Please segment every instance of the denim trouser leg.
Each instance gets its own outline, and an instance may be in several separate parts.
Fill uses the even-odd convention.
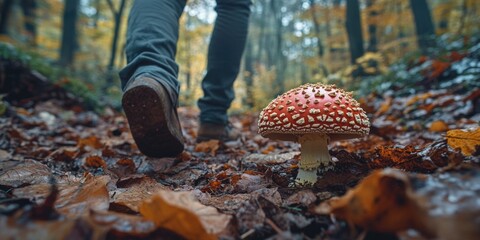
[[[251,0],[217,0],[217,4],[216,8],[217,16],[208,51],[208,58],[207,73],[204,78],[202,84],[204,95],[197,103],[201,111],[200,116],[200,122],[206,122],[226,124],[228,122],[227,111],[234,97],[233,83],[239,72],[241,57],[244,49],[247,36]]]
[[[180,87],[177,79],[178,73],[178,66],[175,61],[176,47],[178,38],[179,20],[185,6],[187,0],[135,0],[128,19],[126,48],[127,66],[120,71],[120,76],[123,90],[128,81],[143,73],[147,73],[158,79],[161,84],[166,87],[171,96],[172,102],[176,104]]]

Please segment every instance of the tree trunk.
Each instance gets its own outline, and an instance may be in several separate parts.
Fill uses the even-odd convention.
[[[4,0],[2,6],[0,14],[0,34],[8,34],[8,22],[10,15],[12,11],[11,11],[13,4],[13,0]]]
[[[378,51],[377,44],[377,21],[376,17],[378,16],[378,11],[374,10],[371,9],[375,2],[375,0],[367,0],[367,8],[369,8],[368,13],[368,32],[369,36],[368,42],[367,51],[374,52]]]
[[[65,0],[65,4],[64,9],[63,18],[62,37],[59,63],[63,66],[71,66],[74,61],[74,55],[77,48],[77,23],[79,6],[80,0]]]
[[[324,54],[324,48],[322,42],[321,36],[320,25],[316,15],[315,2],[315,0],[309,0],[310,4],[310,14],[311,12],[312,21],[314,25],[315,34],[317,39],[318,54],[319,58],[322,58]]]
[[[276,51],[276,55],[275,59],[276,65],[275,71],[276,75],[276,79],[277,91],[276,95],[282,94],[285,90],[284,78],[285,68],[285,57],[282,50],[283,46],[283,34],[282,15],[281,8],[276,0],[272,0],[271,5],[272,11],[274,15],[275,33]]]
[[[459,21],[460,23],[460,25],[457,32],[458,35],[461,35],[464,29],[466,21],[467,15],[467,9],[468,11],[467,4],[467,0],[463,0],[462,3],[461,12],[461,16]]]
[[[246,96],[244,100],[244,104],[251,110],[254,106],[255,101],[254,100],[254,95],[253,88],[254,90],[253,81],[254,70],[253,51],[253,47],[252,38],[249,38],[247,42],[246,48],[245,51],[245,58],[244,66],[245,70],[244,75],[244,79],[246,86]]]
[[[260,24],[260,32],[258,38],[258,49],[256,59],[256,63],[259,64],[262,60],[262,52],[264,52],[265,41],[266,39],[265,33],[267,17],[267,4],[268,4],[267,0],[263,1],[260,1],[261,7],[261,11]]]
[[[424,54],[427,53],[427,49],[430,47],[435,46],[435,42],[433,38],[435,31],[430,11],[426,0],[410,0],[410,4],[414,19],[416,30],[417,36],[417,40],[419,47]]]
[[[325,47],[324,52],[329,55],[326,56],[330,57],[331,51],[331,43],[327,40],[331,38],[332,34],[332,25],[330,9],[327,9],[331,7],[328,5],[326,5],[327,10],[326,10],[324,15],[325,25],[325,30],[326,38],[324,49]],[[326,0],[323,1],[326,2]]]
[[[36,46],[36,37],[37,33],[36,20],[36,11],[37,5],[35,0],[21,0],[20,4],[23,12],[25,21],[24,24],[26,32],[28,36],[27,37],[29,45],[34,46]]]
[[[350,51],[350,55],[351,63],[355,63],[356,59],[360,57],[364,54],[363,44],[363,40],[360,15],[359,4],[358,0],[347,0],[346,9],[346,26],[349,44]]]
[[[95,11],[96,11],[93,17],[93,24],[94,28],[98,28],[98,21],[99,21],[101,16],[100,12],[101,4],[100,5],[101,1],[102,0],[95,0],[94,4],[95,6]]]
[[[119,36],[119,32],[120,28],[126,1],[125,0],[121,0],[119,9],[116,11],[111,0],[106,1],[108,2],[114,16],[114,22],[115,22],[113,35],[111,47],[111,54],[109,62],[108,67],[109,70],[113,70],[117,52],[117,48]]]
[[[188,29],[191,24],[192,20],[191,16],[189,14],[185,14],[186,20],[186,24],[184,37],[185,41],[186,49],[185,47],[186,53],[187,51],[185,62],[186,60],[186,72],[185,76],[186,82],[186,100],[187,104],[190,104],[191,100],[192,100],[194,91],[193,92],[192,83],[192,63],[191,44],[192,40],[191,38],[191,34]]]

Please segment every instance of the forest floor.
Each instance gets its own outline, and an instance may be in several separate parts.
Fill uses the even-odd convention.
[[[397,97],[395,90],[379,94],[372,93],[359,101],[368,114],[372,125],[370,134],[364,138],[330,143],[330,152],[336,163],[334,170],[323,172],[313,187],[290,187],[298,170],[299,144],[262,138],[257,132],[257,113],[239,114],[231,117],[232,125],[243,130],[239,140],[223,143],[212,141],[196,145],[197,109],[180,107],[179,113],[186,143],[186,150],[176,158],[150,159],[139,152],[130,134],[126,119],[122,113],[107,108],[103,115],[87,110],[69,100],[69,96],[34,97],[10,104],[2,102],[4,110],[0,118],[0,226],[2,239],[211,239],[218,237],[228,239],[417,239],[437,237],[443,239],[473,239],[480,234],[480,127],[480,88],[455,83],[451,87],[442,89],[426,89]]]

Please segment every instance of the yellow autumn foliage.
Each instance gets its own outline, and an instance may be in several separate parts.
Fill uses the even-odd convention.
[[[480,148],[480,127],[472,130],[463,130],[459,129],[453,130],[448,131],[446,136],[448,145],[455,149],[460,149],[461,153],[466,156],[472,156],[475,152],[477,155]]]

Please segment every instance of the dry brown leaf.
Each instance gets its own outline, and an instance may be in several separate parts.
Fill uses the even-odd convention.
[[[54,160],[54,161],[65,162],[70,162],[74,160],[80,153],[80,151],[78,148],[74,147],[61,147],[56,150],[50,153],[48,157]]]
[[[131,210],[131,211],[138,212],[138,207],[141,203],[147,199],[151,198],[153,193],[158,192],[156,191],[168,188],[157,182],[153,179],[145,176],[137,180],[133,185],[129,185],[124,188],[119,188],[113,192],[109,193],[112,197],[112,204],[115,204],[119,206],[125,207]]]
[[[300,155],[300,152],[296,151],[292,151],[292,152],[276,154],[263,154],[253,153],[246,156],[245,157],[243,161],[263,164],[267,163],[268,164],[280,164],[292,159],[298,159]]]
[[[390,108],[392,105],[393,98],[389,97],[388,98],[384,100],[386,101],[379,107],[379,108],[375,114],[377,116],[379,116],[386,113]]]
[[[70,217],[77,217],[89,213],[90,210],[96,210],[98,211],[107,210],[109,206],[109,194],[106,185],[111,181],[110,177],[105,175],[96,177],[89,175],[78,185],[70,186],[60,190],[59,196],[56,202],[55,207],[59,212]]]
[[[448,145],[455,149],[460,149],[463,155],[467,156],[478,155],[480,147],[480,128],[477,128],[473,130],[463,130],[459,129],[453,130],[448,131],[446,136]]]
[[[59,191],[58,196],[55,202],[55,208],[60,213],[72,218],[78,217],[89,213],[90,210],[94,210],[103,211],[109,209],[109,195],[106,185],[111,181],[110,177],[105,175],[96,177],[88,174],[85,178],[78,181],[68,182],[62,183],[57,185]],[[50,193],[51,189],[51,184],[46,183],[42,183],[19,188],[13,190],[13,194],[17,197],[29,198],[38,203],[40,205]]]
[[[0,161],[4,161],[10,159],[12,157],[10,153],[4,150],[0,149]]]
[[[426,210],[419,203],[413,194],[407,175],[400,170],[388,169],[376,171],[364,179],[353,189],[349,191],[342,197],[332,199],[316,207],[313,211],[320,214],[333,214],[337,217],[345,220],[352,224],[357,225],[370,230],[381,232],[397,232],[406,230],[412,228],[417,230],[428,237],[432,236],[433,232],[428,224],[428,216]]]
[[[47,183],[51,175],[51,171],[49,167],[43,164],[36,161],[31,160],[19,161],[8,160],[6,161],[0,161],[0,185],[15,187],[18,187],[24,185],[38,184],[43,183]]]
[[[102,157],[94,155],[92,156],[88,156],[85,160],[85,166],[93,168],[106,168],[106,164]]]
[[[101,149],[103,146],[102,142],[101,144],[101,139],[95,136],[91,136],[86,138],[81,138],[78,142],[77,147],[82,148],[83,148],[87,146],[91,147],[95,149]]]
[[[292,195],[285,200],[283,204],[285,205],[283,206],[296,205],[302,205],[307,207],[311,204],[317,200],[317,196],[310,190],[304,190],[297,192]]]
[[[177,192],[161,190],[150,199],[142,203],[139,208],[140,213],[146,218],[154,222],[156,226],[168,229],[181,235],[188,239],[216,239],[215,235],[224,231],[230,222],[231,216],[220,213],[215,208],[201,204],[196,200],[191,192]]]
[[[434,132],[444,132],[448,130],[449,128],[447,124],[443,121],[442,120],[438,120],[433,122],[432,122],[429,128],[429,131]]]
[[[216,155],[216,152],[219,148],[219,140],[213,139],[212,140],[201,142],[195,145],[195,152],[202,152],[209,153],[213,155]]]

